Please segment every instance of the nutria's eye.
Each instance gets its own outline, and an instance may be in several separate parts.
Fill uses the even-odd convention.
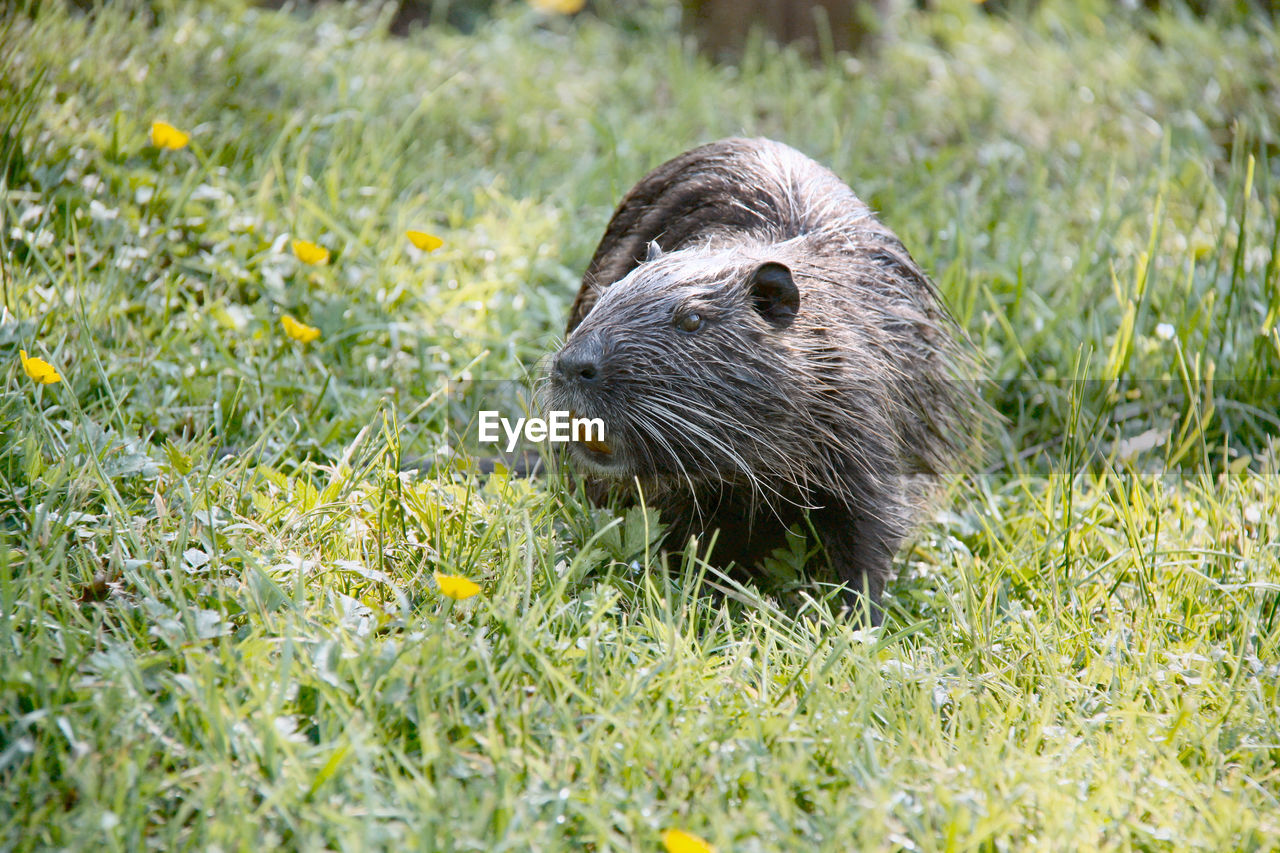
[[[696,331],[702,327],[704,321],[701,315],[695,312],[678,314],[675,319],[675,325],[683,331],[691,333]]]

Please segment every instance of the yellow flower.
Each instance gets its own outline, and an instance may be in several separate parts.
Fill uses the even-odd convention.
[[[301,322],[289,314],[284,314],[281,319],[281,323],[286,334],[294,340],[304,344],[310,343],[319,338],[321,333],[319,329]]]
[[[434,576],[440,590],[445,596],[457,600],[463,600],[471,597],[481,592],[481,586],[462,576],[447,575],[435,571]]]
[[[552,14],[561,14],[568,15],[577,13],[585,6],[585,0],[529,0],[531,6],[541,12]]]
[[[31,379],[41,384],[51,384],[59,382],[63,379],[48,362],[38,357],[28,357],[26,350],[20,350],[20,358],[24,370]]]
[[[668,853],[714,853],[714,848],[704,840],[696,836],[677,829],[667,829],[661,837]]]
[[[151,143],[156,147],[169,150],[177,150],[185,147],[190,139],[190,135],[163,121],[157,120],[152,123],[150,134]]]
[[[328,263],[330,256],[329,251],[324,247],[312,242],[304,240],[293,240],[291,244],[292,250],[296,257],[305,264],[314,265],[322,265]]]
[[[431,234],[425,232],[414,230],[407,230],[406,235],[410,241],[416,248],[429,252],[433,251],[441,247],[444,241],[440,238]]]

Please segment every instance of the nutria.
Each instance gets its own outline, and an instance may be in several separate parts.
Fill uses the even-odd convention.
[[[591,482],[638,483],[646,503],[659,509],[677,548],[719,530],[712,561],[752,568],[784,542],[789,527],[815,534],[838,581],[877,600],[919,501],[921,483],[953,470],[965,447],[961,435],[979,406],[964,376],[973,360],[934,287],[895,236],[835,174],[786,145],[765,139],[727,139],[691,150],[651,171],[622,199],[587,269],[569,317],[565,345],[550,359],[544,406],[605,421],[606,440],[570,444],[570,455]]]

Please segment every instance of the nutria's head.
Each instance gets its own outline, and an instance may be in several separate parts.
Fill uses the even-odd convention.
[[[665,254],[651,245],[648,259],[624,278],[603,290],[594,306],[549,362],[544,406],[551,410],[569,410],[575,417],[603,419],[605,441],[571,443],[573,457],[594,475],[620,480],[703,482],[754,482],[761,471],[777,470],[783,435],[795,416],[794,361],[787,335],[802,308],[801,295],[787,265],[777,261],[744,258],[740,251],[683,250]]]

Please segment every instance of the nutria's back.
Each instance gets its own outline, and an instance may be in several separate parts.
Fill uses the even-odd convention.
[[[865,222],[877,226],[868,209],[838,177],[794,149],[772,140],[731,138],[695,148],[665,163],[646,175],[623,199],[612,218],[586,272],[566,330],[571,333],[594,303],[598,290],[621,279],[644,260],[648,244],[655,240],[667,253],[693,245],[709,246],[730,243],[748,234],[777,243],[840,222]]]
[[[717,556],[748,565],[759,562],[794,524],[815,529],[841,581],[877,593],[913,512],[912,475],[946,473],[960,455],[961,420],[978,406],[963,376],[969,359],[937,292],[900,242],[834,174],[786,145],[767,140],[729,139],[691,150],[650,172],[622,199],[589,266],[570,315],[567,342],[552,362],[548,404],[605,420],[607,444],[573,447],[573,455],[593,477],[623,482],[637,479],[679,537],[722,530]]]

